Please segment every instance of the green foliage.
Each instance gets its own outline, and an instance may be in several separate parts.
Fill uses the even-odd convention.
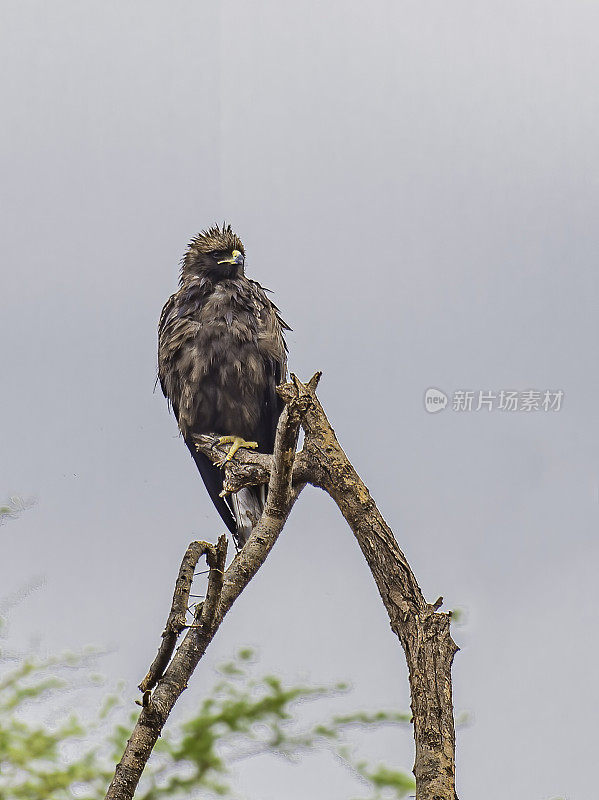
[[[377,799],[390,796],[398,798],[403,798],[410,792],[414,790],[415,786],[413,779],[405,773],[395,770],[391,770],[383,765],[379,765],[374,769],[370,769],[366,762],[361,761],[354,764],[356,771],[374,788],[374,795],[370,796]]]
[[[393,712],[357,713],[335,716],[318,724],[300,722],[296,705],[348,691],[345,685],[330,687],[302,684],[287,686],[276,676],[254,677],[253,651],[245,648],[233,660],[221,666],[218,679],[193,716],[173,730],[167,728],[156,747],[135,797],[143,800],[235,797],[231,782],[231,768],[242,760],[268,754],[293,760],[308,752],[327,748],[370,787],[372,800],[384,797],[402,798],[415,787],[410,777],[382,766],[371,768],[365,761],[355,761],[346,741],[346,732],[356,726],[370,731],[383,725],[405,725],[408,715]],[[116,762],[120,757],[139,712],[126,712],[120,692],[107,695],[93,724],[84,724],[73,716],[52,726],[29,721],[30,711],[44,709],[70,691],[69,681],[59,674],[66,664],[71,671],[76,664],[71,656],[45,660],[25,659],[0,675],[0,800],[102,800]]]
[[[363,760],[356,761],[345,737],[353,726],[370,731],[384,725],[406,724],[410,716],[394,712],[359,712],[333,717],[317,724],[301,722],[296,706],[349,691],[345,683],[330,687],[301,684],[287,687],[278,677],[270,675],[254,678],[254,653],[249,647],[238,651],[236,658],[220,667],[218,680],[190,719],[173,729],[168,725],[156,746],[136,794],[137,800],[193,800],[197,798],[232,798],[231,769],[237,762],[263,754],[294,760],[308,752],[328,748],[371,789],[371,800],[402,798],[415,787],[411,777],[383,766],[372,768]],[[96,674],[87,674],[82,688],[73,678],[88,666],[89,658],[97,655],[94,650],[45,659],[0,651],[0,800],[102,800],[139,713],[124,708],[123,687],[105,697],[91,724],[63,711],[58,704],[76,705],[75,691],[87,691],[87,698],[104,681]],[[0,523],[19,515],[29,504],[13,497],[0,508]],[[32,586],[3,604],[4,611],[37,586]],[[0,616],[0,637],[6,634],[5,622]],[[50,715],[60,721],[51,723],[39,720]]]
[[[22,512],[33,505],[33,501],[22,498],[18,496],[11,496],[4,504],[0,505],[0,525],[9,520],[17,518]]]
[[[410,716],[392,712],[362,713],[333,717],[324,723],[301,723],[296,712],[298,705],[348,691],[346,686],[327,687],[302,684],[287,687],[277,676],[254,677],[252,666],[253,652],[244,648],[235,659],[219,667],[220,677],[209,694],[201,703],[197,713],[172,733],[167,730],[155,750],[139,793],[140,800],[155,800],[159,798],[193,798],[201,796],[234,797],[230,772],[233,765],[245,759],[268,754],[296,761],[301,755],[325,747],[340,756],[343,762],[373,789],[373,799],[381,797],[402,798],[415,787],[410,777],[380,767],[370,771],[365,763],[354,764],[350,749],[344,743],[344,732],[353,726],[372,729],[385,725],[405,724]],[[122,729],[122,738],[129,734],[129,729]]]
[[[99,772],[94,748],[88,747],[87,751],[74,758],[65,759],[64,746],[77,742],[88,733],[74,715],[52,725],[33,722],[29,719],[33,707],[47,709],[52,697],[67,692],[67,681],[57,676],[64,667],[72,665],[72,657],[45,659],[24,659],[14,667],[9,666],[15,657],[9,658],[2,653],[0,664],[4,666],[0,680],[0,800],[73,800],[73,786],[86,785],[91,790],[86,796],[90,800],[102,797],[107,775]]]

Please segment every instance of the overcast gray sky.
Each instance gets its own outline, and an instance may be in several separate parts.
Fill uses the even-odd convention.
[[[596,688],[597,640],[597,306],[599,90],[599,4],[582,0],[303,2],[99,2],[4,0],[1,13],[2,370],[3,379],[1,492],[35,496],[38,504],[18,522],[2,527],[1,594],[44,574],[47,584],[12,612],[12,634],[23,643],[39,635],[47,651],[93,643],[117,648],[103,666],[111,679],[125,678],[131,693],[153,657],[182,552],[192,537],[214,539],[223,529],[155,385],[156,318],[176,284],[179,260],[190,237],[214,221],[229,219],[247,247],[247,273],[270,288],[289,325],[290,365],[303,377],[323,369],[320,396],[343,445],[396,533],[428,598],[467,609],[454,668],[456,710],[470,712],[474,724],[458,733],[458,791],[462,800],[590,799],[597,793],[593,745],[599,706]],[[267,564],[229,615],[184,702],[190,711],[218,662],[246,643],[260,648],[263,670],[355,684],[351,707],[408,707],[406,666],[357,545],[327,497],[306,490]],[[248,765],[242,774],[248,798],[345,798],[360,790],[335,765],[316,757],[299,766]],[[422,394],[430,386],[455,390],[563,390],[560,412],[425,412]],[[410,769],[413,757],[409,732],[380,736],[372,755]]]

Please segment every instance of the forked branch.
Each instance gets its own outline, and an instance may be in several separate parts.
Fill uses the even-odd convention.
[[[194,542],[189,545],[180,568],[170,613],[158,653],[140,687],[143,692],[143,707],[106,795],[106,800],[129,800],[133,797],[146,763],[173,707],[186,687],[196,667],[230,607],[264,562],[275,543],[299,492],[291,490],[291,475],[301,418],[301,403],[290,401],[281,415],[277,429],[274,452],[274,468],[271,472],[265,509],[249,540],[225,571],[226,537],[221,535],[216,546],[203,542]],[[185,626],[182,615],[187,605],[193,574],[199,558],[204,554],[208,560],[209,572],[206,600],[197,606],[194,621],[174,656],[170,660],[179,634]]]
[[[417,800],[458,800],[455,791],[455,741],[450,670],[457,648],[450,635],[450,615],[439,611],[441,598],[432,605],[425,600],[409,564],[371,496],[339,444],[315,392],[320,376],[319,372],[305,385],[294,376],[278,390],[286,405],[279,421],[273,456],[242,450],[225,467],[225,491],[268,482],[269,487],[265,510],[249,539],[225,572],[226,540],[222,536],[216,547],[203,542],[192,543],[183,559],[168,620],[158,654],[140,687],[144,693],[144,707],[107,795],[107,800],[127,800],[132,797],[144,766],[173,706],[231,606],[266,559],[278,537],[294,503],[306,482],[323,489],[333,498],[354,533],[370,569],[394,630],[404,648],[409,672],[416,751],[414,770]],[[206,555],[210,568],[207,597],[174,657],[170,661],[177,638],[184,627],[182,614],[188,601],[193,571],[201,555]],[[197,437],[196,447],[218,464],[223,458],[216,435]],[[303,450],[295,454],[300,425],[306,432]]]

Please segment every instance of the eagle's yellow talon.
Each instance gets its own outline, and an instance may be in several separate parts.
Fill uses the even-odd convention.
[[[219,445],[226,444],[230,444],[232,445],[227,455],[224,460],[224,463],[232,460],[236,453],[241,448],[249,448],[254,449],[258,447],[258,443],[254,441],[245,441],[242,437],[232,436],[224,436],[219,438],[218,443]]]

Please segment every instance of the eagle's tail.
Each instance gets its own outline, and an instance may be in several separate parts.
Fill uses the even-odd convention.
[[[243,488],[229,496],[231,507],[235,517],[237,532],[238,543],[241,547],[247,542],[252,530],[260,519],[265,504],[266,486],[262,485],[257,487]]]

